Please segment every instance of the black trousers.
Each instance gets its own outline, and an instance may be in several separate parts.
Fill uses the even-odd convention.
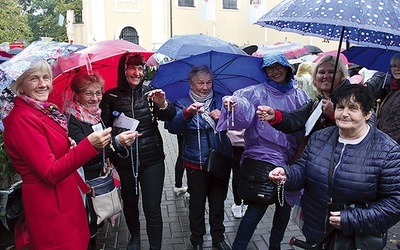
[[[233,146],[233,151],[234,159],[232,167],[232,190],[234,199],[234,203],[237,205],[241,205],[242,201],[237,192],[237,190],[239,186],[242,179],[242,177],[240,169],[240,162],[242,154],[244,151],[244,147],[241,147]]]
[[[161,198],[163,189],[165,173],[165,166],[164,161],[150,166],[147,166],[139,171],[138,178],[140,186],[140,192],[142,195],[143,209],[146,220],[146,231],[149,239],[150,249],[161,249],[162,234],[163,224],[161,214]],[[139,208],[139,195],[136,195],[135,190],[135,181],[132,169],[117,168],[121,181],[121,193],[123,201],[123,209],[128,229],[131,234],[132,235],[140,236]]]
[[[206,201],[208,197],[210,233],[214,244],[223,241],[224,237],[225,227],[223,223],[224,219],[224,202],[227,196],[228,186],[229,182],[218,178],[203,171],[186,168],[188,185],[188,192],[190,193],[189,210],[189,215],[191,235],[190,238],[192,245],[199,245],[203,244],[203,237],[206,233],[205,218],[205,211]]]
[[[184,164],[182,158],[182,151],[183,139],[183,135],[178,134],[177,136],[178,146],[178,155],[175,164],[175,187],[181,188],[183,184],[182,185],[182,180],[184,172]]]

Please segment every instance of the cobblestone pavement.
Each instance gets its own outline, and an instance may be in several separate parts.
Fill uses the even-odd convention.
[[[160,123],[160,128],[163,138],[166,157],[166,173],[162,201],[163,231],[163,245],[162,249],[169,250],[182,250],[191,249],[189,224],[188,215],[188,209],[183,195],[175,197],[172,190],[174,185],[174,165],[178,150],[176,136],[168,133],[163,127],[163,123]],[[107,221],[97,237],[97,249],[111,250],[116,249],[120,250],[125,249],[130,236],[127,230],[127,228],[122,215],[113,228]],[[268,209],[258,226],[248,246],[247,250],[267,250],[270,230],[271,229],[274,206],[272,205]],[[228,196],[225,202],[225,210],[226,242],[231,246],[241,219],[234,219],[230,210],[233,201],[233,195],[229,187]],[[287,228],[282,244],[282,250],[295,249],[300,248],[292,248],[288,243],[292,236],[304,239],[300,230],[297,225],[290,221]],[[396,249],[397,240],[400,236],[400,222],[389,230],[387,249],[394,250]],[[141,249],[149,249],[145,227],[145,220],[142,210],[140,211],[141,231]],[[12,235],[3,228],[0,227],[0,249],[6,249],[10,244]],[[204,249],[212,249],[211,237],[209,234],[209,226],[207,223],[207,233],[204,239]],[[184,186],[186,183],[186,172],[184,178]],[[206,213],[206,221],[208,221],[208,216]]]

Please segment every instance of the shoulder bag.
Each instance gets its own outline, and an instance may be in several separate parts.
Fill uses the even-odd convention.
[[[207,158],[205,166],[202,169],[207,172],[217,177],[226,181],[229,181],[233,162],[233,157],[227,156],[220,152],[212,148],[211,149],[211,145],[209,135],[207,131],[205,131],[206,133],[208,145],[210,150],[208,158]]]
[[[241,199],[248,203],[254,203],[270,205],[276,202],[278,198],[277,185],[272,182],[269,178],[269,172],[277,166],[275,166],[266,162],[245,158],[242,163],[241,168],[242,180],[238,188],[238,194]]]
[[[97,224],[100,224],[102,221],[107,219],[118,213],[122,210],[122,207],[117,187],[115,185],[114,180],[111,174],[111,170],[109,170],[104,176],[98,177],[94,179],[87,181],[88,184],[91,188],[91,192],[88,194],[91,198],[94,210],[97,216]]]

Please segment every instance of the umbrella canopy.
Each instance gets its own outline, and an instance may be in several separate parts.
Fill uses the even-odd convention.
[[[330,40],[342,40],[361,45],[391,49],[400,50],[400,9],[398,0],[365,0],[361,1],[345,0],[317,1],[291,0],[284,0],[269,11],[256,22],[258,25],[283,31],[295,32],[296,33],[324,38]]]
[[[7,76],[0,79],[0,91],[9,86],[13,80],[16,80],[24,72],[29,68],[41,60],[45,60],[51,65],[55,62],[58,57],[68,55],[75,51],[81,50],[84,46],[66,43],[56,42],[37,41],[30,44],[29,46],[6,62],[0,64],[0,71],[4,74],[0,74],[2,75],[6,74]]]
[[[214,93],[219,99],[226,95],[231,95],[235,90],[262,82],[266,81],[266,74],[261,70],[262,58],[245,55],[234,54],[214,51],[211,51],[161,65],[150,84],[154,87],[163,89],[166,93],[167,98],[172,101],[188,95],[189,89],[188,74],[192,67],[202,65],[206,65],[214,72],[213,87]]]
[[[23,48],[21,48],[17,47],[17,48],[10,49],[8,52],[8,54],[13,55],[13,56],[16,55],[22,51],[23,51]]]
[[[174,36],[161,45],[157,52],[177,60],[188,57],[192,55],[196,55],[213,50],[214,51],[239,54],[246,54],[244,51],[234,44],[227,42],[217,38],[201,34],[190,34],[186,35],[180,35]]]
[[[9,60],[10,58],[9,57],[5,57],[0,55],[0,64],[4,62]]]
[[[314,45],[305,45],[304,47],[310,52],[308,53],[314,54],[318,54],[323,52],[320,48]]]
[[[280,43],[276,44],[267,46],[263,46],[259,47],[257,51],[253,53],[253,56],[263,57],[265,54],[272,53],[278,51],[283,53],[287,59],[295,59],[309,54],[308,50],[303,46],[297,43]]]
[[[319,60],[328,55],[337,57],[337,50],[331,50],[333,51],[328,51],[318,54],[318,56],[312,61],[315,63],[317,63]],[[347,66],[349,63],[349,61],[347,57],[341,52],[339,56],[339,59]]]
[[[390,60],[392,57],[397,51],[383,49],[379,48],[375,48],[359,46],[353,46],[348,49],[342,52],[347,58],[349,62],[357,64],[371,70],[376,70],[382,72],[388,72],[390,65]]]
[[[80,69],[85,68],[89,71],[94,70],[98,71],[105,81],[105,90],[116,86],[118,67],[118,63],[120,56],[127,52],[136,52],[142,54],[146,60],[154,53],[152,52],[146,51],[143,47],[125,40],[107,40],[105,41],[98,42],[87,48],[71,54],[69,56],[59,57],[55,64],[52,66],[53,74],[53,90],[49,97],[49,100],[57,105],[62,109],[65,101],[68,101],[70,90],[70,83],[74,76]]]

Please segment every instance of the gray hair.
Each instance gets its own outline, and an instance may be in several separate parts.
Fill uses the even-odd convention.
[[[189,81],[189,83],[193,83],[193,81],[199,74],[203,74],[210,75],[212,79],[213,77],[213,73],[211,69],[207,66],[206,65],[202,65],[198,66],[192,67],[188,75]]]
[[[52,80],[52,72],[51,67],[45,60],[41,60],[26,70],[20,77],[10,85],[10,89],[18,96],[21,94],[20,91],[26,79],[32,74],[37,71],[41,71],[46,72],[50,77],[51,82]]]

